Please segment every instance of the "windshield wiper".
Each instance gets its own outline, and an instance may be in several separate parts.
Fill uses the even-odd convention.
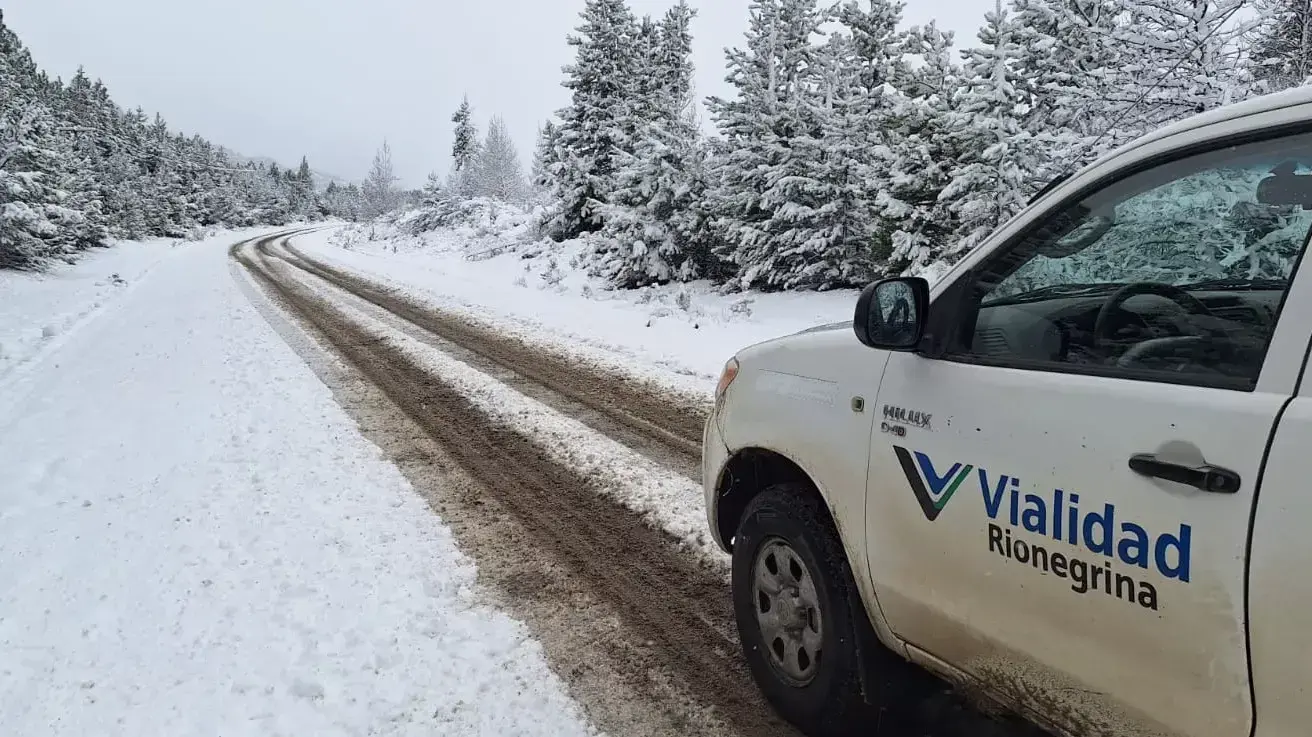
[[[1252,289],[1262,290],[1271,289],[1284,289],[1288,284],[1287,280],[1271,279],[1252,279],[1232,277],[1221,278],[1205,280],[1180,286],[1184,290],[1229,290]]]

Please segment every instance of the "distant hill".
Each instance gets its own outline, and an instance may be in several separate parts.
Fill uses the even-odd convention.
[[[289,168],[294,169],[299,165],[299,161],[289,167],[286,163],[276,161],[269,157],[258,156],[252,157],[243,155],[230,149],[224,148],[231,159],[237,164],[253,163],[265,165],[277,164],[280,168],[285,169]],[[316,189],[322,191],[331,183],[335,182],[341,185],[351,184],[350,180],[311,168],[311,172],[314,179]]]

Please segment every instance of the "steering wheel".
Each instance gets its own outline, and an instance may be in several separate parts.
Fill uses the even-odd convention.
[[[1156,295],[1172,301],[1182,308],[1186,314],[1199,317],[1216,319],[1204,303],[1184,290],[1169,284],[1152,282],[1135,282],[1123,286],[1110,296],[1100,309],[1095,322],[1092,337],[1095,350],[1105,353],[1114,316],[1129,299],[1142,295]],[[1126,351],[1117,361],[1118,366],[1129,368],[1155,358],[1179,357],[1183,348],[1191,353],[1205,347],[1212,347],[1227,352],[1230,347],[1221,330],[1205,330],[1198,334],[1157,338],[1139,342]]]

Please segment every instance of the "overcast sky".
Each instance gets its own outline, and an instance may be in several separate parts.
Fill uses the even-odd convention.
[[[381,140],[390,140],[398,173],[406,185],[420,186],[429,171],[447,172],[451,135],[449,117],[467,92],[481,127],[490,114],[502,114],[514,135],[525,167],[529,165],[537,125],[569,100],[559,68],[572,58],[564,37],[579,23],[581,0],[51,0],[0,0],[6,20],[49,73],[67,78],[81,65],[106,83],[118,104],[161,113],[175,129],[199,134],[248,156],[268,156],[295,165],[304,153],[316,169],[350,179],[363,177]],[[725,95],[723,48],[740,44],[747,26],[748,0],[689,0],[699,13],[693,29],[699,93]],[[958,44],[970,44],[992,0],[909,0],[906,23],[918,24],[937,16],[944,28],[956,31]],[[659,15],[675,0],[629,0],[636,13]]]

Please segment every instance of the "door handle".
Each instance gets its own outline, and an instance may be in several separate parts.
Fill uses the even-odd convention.
[[[1228,494],[1238,493],[1241,486],[1241,477],[1233,471],[1220,467],[1207,464],[1195,467],[1161,460],[1154,454],[1135,454],[1128,460],[1130,469],[1143,476],[1157,478],[1191,486],[1206,492]]]

